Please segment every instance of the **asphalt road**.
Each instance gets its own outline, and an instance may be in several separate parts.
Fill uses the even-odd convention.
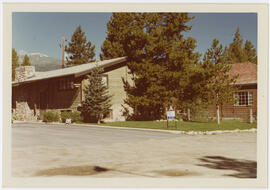
[[[90,126],[88,125],[83,126],[46,124],[21,123],[17,124],[13,124],[13,128],[12,133],[14,139],[13,144],[14,147],[25,147],[34,145],[36,146],[40,146],[44,145],[49,146],[64,146],[97,145],[110,145],[116,143],[131,143],[141,142],[146,140],[155,139],[159,140],[172,138],[179,137],[179,134],[175,134],[163,132],[134,130],[130,129],[129,130],[125,129],[106,128]]]
[[[166,132],[143,131],[132,129],[125,129],[101,127],[87,126],[35,124],[25,123],[12,124],[12,175],[20,177],[29,177],[44,176],[48,177],[61,176],[96,177],[174,177],[225,178],[256,178],[257,164],[256,147],[257,133],[246,132],[226,134],[210,135],[192,135],[174,134]]]

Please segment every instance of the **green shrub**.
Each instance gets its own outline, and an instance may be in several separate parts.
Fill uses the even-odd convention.
[[[45,122],[58,122],[60,118],[59,115],[60,114],[56,111],[47,111],[44,113],[43,120]]]
[[[183,121],[183,116],[181,116],[181,114],[176,113],[176,119],[181,121],[182,119]]]
[[[210,113],[209,113],[207,105],[193,105],[190,110],[191,114],[191,119],[192,121],[207,122],[211,120],[210,117]]]
[[[72,112],[70,111],[63,111],[65,112],[61,112],[61,119],[63,123],[64,121],[65,123],[66,119],[71,119],[72,122],[78,122],[82,121],[82,118],[80,112],[76,111]]]
[[[187,104],[185,107],[185,114],[182,115],[182,119],[185,121],[188,121],[188,109],[190,109],[190,117],[191,121],[203,122],[207,122],[211,120],[209,111],[208,110],[208,105],[209,104],[200,102],[201,103],[197,103],[193,102],[195,103]]]
[[[16,114],[14,113],[12,113],[12,118],[13,120],[17,120],[18,119]]]

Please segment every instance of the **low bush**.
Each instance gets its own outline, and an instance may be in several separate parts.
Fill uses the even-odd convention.
[[[205,106],[194,106],[193,108],[192,106],[191,113],[191,119],[192,121],[196,121],[207,122],[211,120],[210,118],[210,114],[207,107]]]
[[[79,122],[83,120],[82,119],[80,112],[76,111],[73,112],[69,111],[63,111],[65,112],[61,112],[61,119],[63,123],[64,121],[65,123],[66,119],[71,119],[71,121],[77,123],[75,122]]]
[[[183,116],[180,114],[176,113],[176,120],[181,121],[183,120]]]
[[[44,113],[43,120],[45,122],[58,122],[60,120],[59,113],[56,111],[47,111]]]
[[[206,122],[211,121],[210,114],[208,110],[208,104],[204,103],[197,104],[193,103],[194,104],[190,104],[186,107],[190,109],[190,117],[191,121],[204,122]],[[186,108],[186,113],[184,114],[182,118],[184,121],[188,121],[188,117],[187,110]]]
[[[12,120],[17,120],[18,119],[16,114],[14,113],[12,113]]]

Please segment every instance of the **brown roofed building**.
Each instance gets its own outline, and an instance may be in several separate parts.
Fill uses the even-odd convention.
[[[235,84],[238,88],[238,92],[234,93],[234,97],[238,100],[235,104],[230,104],[226,103],[222,105],[220,110],[222,119],[223,118],[243,118],[247,119],[250,118],[250,114],[252,111],[253,118],[256,119],[257,117],[257,66],[258,65],[247,62],[243,63],[239,63],[233,64],[229,72],[229,75],[232,76],[238,75],[238,77]],[[216,110],[215,106],[210,106],[210,114],[214,117],[216,117]]]
[[[257,84],[257,66],[258,65],[254,64],[248,62],[244,62],[246,63],[241,63],[233,64],[230,70],[229,75],[232,76],[239,75],[236,81],[236,84],[239,85],[246,85]]]
[[[44,111],[48,110],[67,111],[73,111],[79,109],[84,99],[84,95],[83,90],[87,82],[86,76],[89,72],[92,69],[96,66],[102,67],[104,70],[102,76],[108,87],[109,92],[112,96],[112,112],[107,116],[106,120],[117,121],[125,120],[125,118],[122,114],[122,105],[126,96],[123,85],[122,78],[129,81],[129,76],[126,64],[126,57],[122,57],[109,60],[101,61],[55,70],[43,72],[35,72],[35,68],[31,66],[20,67],[16,69],[15,80],[12,84],[12,111],[16,114],[18,119],[27,121],[32,120],[42,119]]]

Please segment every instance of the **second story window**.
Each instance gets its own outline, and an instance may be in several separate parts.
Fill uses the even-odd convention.
[[[62,78],[64,79],[59,79],[59,84],[57,85],[59,85],[58,89],[61,90],[70,90],[74,89],[74,83],[72,79],[70,78]]]

